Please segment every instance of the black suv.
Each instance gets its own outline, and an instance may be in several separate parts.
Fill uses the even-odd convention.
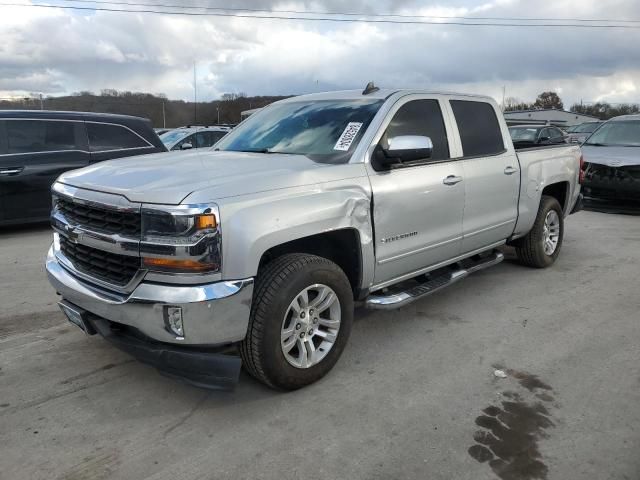
[[[149,120],[131,116],[77,112],[29,111],[0,111],[0,225],[5,225],[48,220],[51,206],[50,187],[60,174],[69,170],[84,167],[96,162],[128,156],[167,151],[152,127]]]

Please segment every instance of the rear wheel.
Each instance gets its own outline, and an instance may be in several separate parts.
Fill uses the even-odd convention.
[[[267,385],[284,390],[293,390],[317,381],[333,367],[342,353],[350,333],[353,316],[353,296],[350,284],[345,274],[336,264],[325,258],[304,254],[288,254],[271,261],[259,274],[254,295],[248,331],[240,349],[244,367],[253,376]]]
[[[531,267],[540,268],[544,268],[553,264],[559,255],[562,243],[564,230],[564,220],[562,208],[556,198],[548,196],[542,196],[538,213],[532,229],[528,234],[517,242],[516,247],[516,251],[519,261],[523,264]]]

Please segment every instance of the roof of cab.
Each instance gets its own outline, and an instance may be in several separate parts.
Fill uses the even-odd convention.
[[[385,100],[396,94],[402,96],[411,94],[432,95],[438,95],[462,97],[467,97],[494,102],[493,98],[488,96],[463,93],[417,89],[385,89],[381,88],[378,90],[367,94],[363,94],[363,90],[349,90],[315,93],[292,97],[280,101],[277,103],[294,102],[304,100],[337,100],[376,99],[381,99]]]

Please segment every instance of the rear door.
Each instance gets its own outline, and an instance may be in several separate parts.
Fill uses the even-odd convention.
[[[4,119],[4,130],[6,137],[6,150],[0,157],[0,201],[3,213],[3,221],[7,223],[20,223],[32,220],[43,220],[49,217],[51,205],[50,187],[61,173],[88,165],[89,159],[86,142],[86,135],[83,122],[63,120],[27,119]]]
[[[125,126],[113,123],[99,122],[92,122],[86,121],[86,126],[90,152],[91,152],[91,163],[112,159],[150,153],[157,151],[156,147],[149,142],[133,130]]]
[[[465,253],[491,245],[506,239],[512,234],[517,217],[517,208],[520,180],[519,164],[511,143],[508,131],[498,120],[500,113],[493,104],[461,97],[460,99],[451,99],[449,105],[454,122],[459,134],[454,137],[460,141],[456,146],[456,156],[461,160],[464,167],[465,199],[463,226],[462,252]]]
[[[374,141],[374,145],[388,143],[389,139],[401,135],[429,136],[434,144],[431,158],[377,172],[370,161],[367,165],[373,194],[376,260],[375,281],[377,286],[460,255],[464,201],[463,163],[451,159],[451,132],[443,114],[443,99],[419,95],[409,95],[399,100],[390,111]]]

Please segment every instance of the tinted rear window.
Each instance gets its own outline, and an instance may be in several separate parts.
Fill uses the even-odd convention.
[[[150,147],[149,143],[127,128],[117,125],[86,122],[90,151],[95,152],[135,148]]]
[[[478,156],[496,154],[504,151],[504,145],[499,123],[494,109],[491,104],[484,102],[452,100],[450,102],[458,127],[462,142],[463,154],[466,157]]]
[[[78,148],[75,143],[75,122],[61,121],[19,120],[9,120],[5,122],[7,139],[7,153],[31,153],[53,151],[73,150]]]

